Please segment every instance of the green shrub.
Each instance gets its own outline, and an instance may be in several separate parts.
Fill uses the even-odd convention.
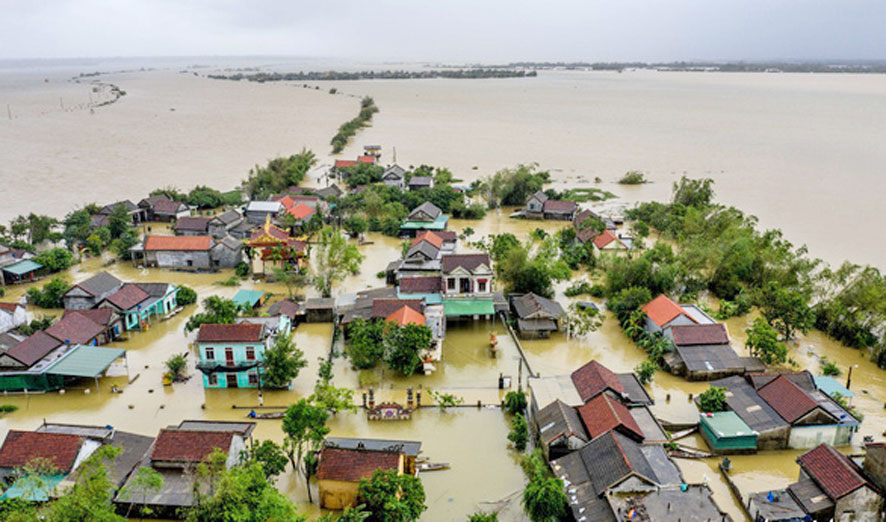
[[[189,305],[195,303],[197,300],[197,293],[191,288],[180,284],[177,295],[177,301],[178,305],[183,306]]]
[[[527,424],[525,418],[522,414],[518,413],[513,418],[511,424],[511,430],[508,436],[508,440],[514,444],[515,449],[522,452],[526,449],[529,437]]]
[[[726,387],[719,387],[713,386],[699,395],[699,406],[702,412],[708,413],[721,412],[726,410]]]
[[[620,184],[626,184],[630,185],[635,184],[642,184],[647,182],[643,173],[639,171],[629,171],[617,182]]]
[[[244,278],[248,276],[250,270],[249,265],[245,262],[242,261],[235,266],[235,272],[238,277]]]
[[[521,414],[525,412],[527,405],[526,395],[521,391],[510,391],[505,395],[504,406],[505,411],[512,415],[517,414]]]

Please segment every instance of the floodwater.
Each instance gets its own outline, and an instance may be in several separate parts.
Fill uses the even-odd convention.
[[[422,440],[424,454],[433,460],[452,463],[451,470],[422,474],[430,507],[423,520],[450,520],[510,496],[524,484],[517,454],[507,447],[508,422],[500,410],[484,406],[497,404],[504,395],[497,387],[499,373],[515,379],[521,372],[518,351],[499,321],[450,324],[443,346],[443,359],[434,375],[404,378],[380,367],[361,376],[342,358],[337,358],[334,372],[336,385],[356,388],[356,403],[371,384],[376,391],[376,399],[404,402],[407,386],[422,392],[422,404],[431,404],[427,389],[451,393],[464,399],[464,406],[443,411],[423,407],[412,420],[399,422],[369,421],[361,414],[341,413],[331,420],[332,435],[379,437]],[[83,381],[65,394],[11,395],[2,399],[22,409],[0,420],[0,429],[34,429],[44,419],[58,422],[111,424],[120,429],[149,434],[183,419],[242,419],[248,410],[230,408],[258,404],[255,390],[204,390],[197,371],[189,382],[168,387],[161,386],[162,362],[172,355],[190,350],[182,328],[195,306],[183,313],[115,345],[128,349],[129,378],[139,376],[131,385],[125,376],[104,378],[97,393],[91,380]],[[584,339],[568,339],[562,334],[522,343],[531,370],[540,375],[566,374],[591,359],[599,359],[615,371],[629,371],[644,359],[644,353],[625,338],[615,320],[607,317],[601,328]],[[853,402],[866,416],[855,442],[860,444],[864,435],[880,436],[886,428],[883,406],[886,399],[886,372],[878,369],[857,350],[843,347],[814,331],[801,338],[791,355],[800,367],[819,373],[817,356],[826,356],[845,370],[853,363],[852,388],[858,395]],[[801,452],[788,451],[733,457],[735,481],[748,492],[783,487],[796,479],[798,468],[794,460]],[[317,375],[318,359],[329,354],[332,330],[330,324],[301,324],[294,337],[309,362],[289,391],[265,393],[265,405],[286,405],[310,394]],[[692,422],[697,416],[689,398],[709,387],[706,383],[691,383],[659,371],[649,389],[656,402],[653,410],[660,418],[674,422]],[[229,270],[216,274],[188,274],[156,269],[141,272],[125,262],[104,267],[116,276],[129,281],[166,281],[190,285],[203,297],[214,294],[230,297],[239,289],[214,284],[231,276]],[[361,273],[335,288],[336,293],[381,285],[375,273],[400,253],[400,240],[369,233],[371,244],[360,247],[366,256]],[[678,460],[687,482],[709,482],[719,505],[739,521],[744,516],[717,470],[718,459]],[[524,238],[536,226],[553,231],[567,224],[560,222],[537,222],[508,219],[508,210],[492,213],[481,221],[452,220],[451,229],[461,231],[468,225],[475,230],[474,240],[488,233],[510,232]],[[278,480],[278,486],[307,512],[316,513],[316,505],[308,505],[303,480],[288,473]],[[69,271],[69,280],[80,280],[103,268],[104,259],[89,259]],[[281,441],[280,421],[260,420],[254,437]],[[726,321],[736,348],[741,350],[749,317]],[[285,297],[287,291],[280,285],[248,281],[241,286],[275,292],[275,299]],[[494,360],[487,351],[489,331],[499,335],[501,352]],[[7,299],[17,299],[27,287],[13,287]],[[561,294],[569,282],[558,284],[558,301],[570,301]],[[702,440],[692,437],[682,442],[704,448]],[[109,392],[111,383],[118,384],[124,393],[114,395]]]
[[[542,72],[537,79],[455,82],[442,80],[324,84],[319,92],[291,85],[220,82],[170,70],[104,75],[99,80],[116,84],[129,93],[119,103],[89,111],[90,85],[65,82],[73,73],[0,73],[0,102],[11,104],[12,120],[0,115],[0,220],[31,211],[61,215],[82,202],[140,198],[157,186],[207,184],[221,188],[235,185],[256,162],[306,146],[319,152],[322,163],[334,128],[357,112],[355,98],[327,94],[332,85],[351,94],[372,94],[382,110],[344,154],[353,156],[363,143],[380,142],[389,162],[395,146],[400,164],[430,163],[450,167],[457,177],[468,180],[520,162],[537,161],[553,171],[557,186],[591,183],[596,175],[620,198],[603,205],[616,207],[637,200],[666,198],[672,181],[682,175],[715,177],[719,199],[759,215],[764,225],[781,227],[795,243],[809,243],[813,253],[835,264],[845,259],[880,264],[886,247],[874,240],[882,223],[876,211],[885,181],[872,173],[871,165],[883,165],[886,153],[877,140],[886,131],[886,76]],[[339,414],[331,423],[333,435],[420,439],[427,457],[452,464],[452,469],[423,475],[430,508],[423,520],[453,520],[519,490],[523,482],[516,454],[506,446],[507,421],[500,411],[474,405],[498,403],[502,395],[496,386],[499,373],[515,377],[521,372],[516,347],[498,322],[450,325],[438,371],[429,376],[399,377],[381,369],[363,374],[363,383],[374,382],[378,399],[404,400],[406,388],[442,390],[464,398],[466,407],[447,410],[423,409],[409,422],[370,422],[361,415]],[[184,419],[242,419],[247,410],[230,408],[258,404],[255,390],[203,390],[200,377],[169,387],[160,385],[163,361],[190,348],[182,329],[191,309],[115,345],[128,349],[129,375],[103,379],[99,391],[87,380],[63,394],[11,395],[2,399],[22,409],[0,419],[0,429],[34,429],[42,421],[106,424],[147,435]],[[646,356],[625,337],[611,317],[585,339],[566,339],[564,335],[523,343],[530,368],[540,375],[564,374],[595,357],[615,371],[629,371]],[[819,357],[826,356],[845,371],[857,363],[852,375],[853,403],[866,417],[855,441],[886,432],[886,375],[861,354],[812,331],[791,348],[797,366],[819,374]],[[797,478],[796,452],[770,452],[732,458],[737,484],[752,491],[783,487]],[[267,393],[265,405],[286,405],[312,392],[319,358],[328,355],[332,332],[329,324],[299,325],[294,338],[310,362],[289,391]],[[675,422],[695,420],[690,398],[708,387],[707,383],[690,383],[660,372],[649,387],[658,417]],[[165,281],[190,285],[201,295],[233,296],[237,288],[216,285],[232,273],[192,275],[162,270],[139,271],[124,262],[104,268],[127,281]],[[376,274],[401,252],[398,240],[369,233],[361,273],[335,288],[338,294],[382,285]],[[451,229],[474,228],[473,240],[490,233],[512,232],[522,239],[536,226],[552,232],[565,223],[509,220],[507,208],[478,221],[452,220]],[[740,521],[744,517],[717,470],[718,459],[678,461],[688,482],[709,481],[719,505]],[[279,488],[309,511],[303,481],[288,473],[278,481]],[[360,374],[339,357],[335,366],[335,383],[362,391]],[[623,188],[613,182],[628,169],[646,169],[654,184]],[[68,271],[70,281],[82,280],[100,269],[106,260],[90,259]],[[726,321],[736,349],[741,350],[749,317]],[[281,440],[279,421],[259,421],[255,438]],[[490,330],[500,335],[502,354],[492,360],[486,349]],[[287,295],[283,286],[247,281],[242,286]],[[11,288],[5,300],[18,299],[27,287]],[[562,294],[569,281],[558,285],[558,300],[569,301]],[[122,395],[108,392],[112,383],[120,385]]]

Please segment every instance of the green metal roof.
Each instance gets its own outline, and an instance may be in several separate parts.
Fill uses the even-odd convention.
[[[233,298],[233,300],[238,306],[252,308],[256,306],[261,300],[264,295],[264,292],[255,290],[240,289]]]
[[[74,348],[71,352],[47,369],[45,373],[59,375],[75,377],[98,377],[117,359],[124,356],[126,352],[124,349],[80,345]]]
[[[443,301],[445,314],[447,316],[491,315],[494,315],[494,305],[492,299],[466,299],[459,298],[455,299],[448,299]]]
[[[2,268],[2,270],[16,275],[20,276],[39,269],[43,266],[39,264],[30,260],[23,260],[8,266]]]
[[[431,222],[417,221],[407,221],[402,224],[400,228],[410,230],[445,230],[449,217],[442,214],[437,217],[435,221]]]
[[[0,497],[0,501],[15,498],[20,498],[27,501],[36,502],[44,502],[49,500],[49,496],[53,491],[64,479],[67,475],[46,475],[37,477],[31,475],[27,475],[17,479]]]
[[[832,377],[828,376],[814,376],[814,380],[816,387],[828,395],[833,397],[837,394],[845,398],[850,398],[855,396],[855,394],[845,387]]]
[[[735,412],[729,411],[724,412],[706,413],[700,414],[700,419],[703,424],[707,425],[710,430],[720,438],[725,437],[756,436],[757,435]]]

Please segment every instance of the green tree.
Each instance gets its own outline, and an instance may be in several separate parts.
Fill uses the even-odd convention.
[[[185,334],[198,329],[203,324],[233,324],[239,312],[238,306],[233,300],[222,298],[218,296],[210,296],[203,300],[204,311],[191,316],[185,326]]]
[[[353,507],[348,506],[339,513],[330,512],[318,518],[316,522],[363,522],[369,518],[372,514],[365,510],[365,505],[359,504]]]
[[[778,341],[778,333],[765,319],[757,317],[750,328],[746,329],[747,337],[745,345],[751,352],[754,356],[759,357],[766,365],[784,363],[787,359],[788,350],[784,343]]]
[[[673,191],[672,202],[689,207],[703,208],[709,206],[713,200],[714,196],[713,183],[713,179],[692,179],[682,176],[680,181],[673,184]]]
[[[522,414],[526,411],[527,401],[525,393],[521,390],[519,391],[510,391],[505,395],[504,408],[507,413],[514,415],[519,413]]]
[[[390,324],[385,330],[384,340],[385,352],[385,360],[389,367],[408,377],[422,367],[422,361],[420,354],[429,348],[432,340],[432,332],[428,326],[411,323],[403,326]]]
[[[334,416],[340,411],[348,411],[352,413],[357,413],[357,408],[353,400],[354,390],[349,388],[343,388],[335,387],[330,381],[322,380],[315,385],[314,392],[308,399],[313,403],[324,408]]]
[[[289,299],[293,299],[298,291],[308,284],[308,275],[298,270],[289,270],[278,267],[273,267],[273,276],[274,280],[283,283],[287,289]]]
[[[363,233],[367,231],[368,227],[367,221],[363,217],[357,216],[352,216],[344,221],[343,225],[351,237],[356,237]]]
[[[195,303],[197,299],[197,293],[192,288],[182,285],[178,285],[178,292],[176,298],[178,306],[186,306]]]
[[[641,384],[646,384],[652,381],[654,375],[658,369],[658,365],[652,360],[646,360],[637,365],[634,370]]]
[[[68,289],[68,284],[64,278],[57,276],[44,285],[42,289],[32,288],[28,289],[27,294],[29,302],[41,308],[64,308],[62,296]]]
[[[255,443],[245,452],[241,456],[241,460],[247,462],[257,462],[261,467],[265,477],[269,481],[273,481],[273,478],[283,473],[288,461],[288,457],[281,446],[270,440],[263,440]]]
[[[726,387],[711,386],[708,390],[706,390],[699,395],[699,406],[702,412],[710,413],[726,411]]]
[[[478,512],[471,514],[468,518],[468,522],[498,522],[497,513],[491,513]]]
[[[359,268],[364,258],[355,245],[351,244],[336,230],[326,226],[320,232],[320,236],[317,245],[314,249],[312,277],[312,282],[316,289],[325,297],[330,297],[334,283],[341,281],[349,274],[355,274],[359,272]]]
[[[757,303],[763,316],[786,340],[793,339],[796,330],[805,333],[813,326],[814,318],[814,313],[808,305],[808,299],[799,291],[784,287],[771,280],[758,294]]]
[[[41,265],[50,272],[57,272],[65,270],[71,266],[73,259],[73,255],[69,250],[62,248],[54,248],[49,250],[41,252],[34,257],[33,261]]]
[[[181,354],[175,354],[166,360],[165,365],[172,379],[175,380],[181,377],[187,365],[186,357],[186,353]]]
[[[508,435],[508,440],[513,443],[515,449],[521,452],[525,450],[528,442],[529,437],[527,424],[525,418],[522,413],[518,413],[513,416],[511,423],[511,430]]]
[[[39,510],[41,514],[35,519],[53,522],[126,522],[126,519],[115,513],[116,507],[112,501],[116,488],[109,475],[107,464],[115,459],[120,454],[120,449],[112,446],[104,445],[96,451],[79,466],[76,481],[66,494],[47,504]]]
[[[132,218],[126,208],[123,204],[118,204],[113,208],[111,213],[108,217],[108,227],[113,238],[117,239],[132,228]]]
[[[366,369],[373,368],[384,359],[385,351],[383,341],[385,324],[381,321],[367,321],[361,318],[357,318],[347,326],[348,336],[347,354],[353,365],[359,369]]]
[[[396,470],[376,470],[370,479],[361,479],[358,491],[359,501],[366,506],[366,510],[372,514],[367,520],[373,522],[409,522],[418,520],[422,512],[427,510],[425,493],[422,483],[417,477],[410,475],[399,475]]]
[[[282,429],[285,435],[284,442],[284,449],[287,453],[294,470],[301,472],[305,478],[306,488],[308,490],[309,502],[313,502],[310,487],[310,477],[314,472],[315,462],[312,457],[315,451],[319,450],[323,440],[330,430],[326,424],[329,414],[324,407],[311,404],[307,399],[301,399],[286,410],[282,425]]]
[[[148,507],[147,503],[149,494],[158,492],[162,487],[164,483],[164,479],[157,471],[150,467],[140,467],[133,478],[130,494],[139,495],[141,499],[141,506],[139,509],[139,517],[141,521],[146,516],[153,514],[153,511]],[[127,509],[126,517],[128,518],[135,503],[131,501]]]
[[[538,170],[538,164],[522,164],[513,168],[500,170],[490,177],[480,182],[477,190],[486,201],[489,208],[496,208],[500,206],[522,206],[530,195],[542,189],[544,184],[550,180],[550,172]]]
[[[522,465],[528,479],[522,499],[524,510],[533,522],[555,522],[565,518],[567,510],[567,500],[562,481],[552,476],[539,449],[537,449],[523,458]]]
[[[292,338],[291,333],[278,333],[273,343],[265,352],[262,364],[262,385],[267,388],[278,389],[287,389],[292,380],[297,377],[301,369],[305,367],[307,363],[302,350],[298,349]]]
[[[118,258],[124,260],[131,259],[131,253],[130,249],[138,243],[139,241],[138,235],[134,228],[130,228],[130,229],[121,234],[120,236],[112,241],[111,246]]]

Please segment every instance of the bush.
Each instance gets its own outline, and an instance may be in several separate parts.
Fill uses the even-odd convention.
[[[33,257],[33,261],[43,266],[48,272],[58,272],[66,269],[70,267],[72,263],[73,257],[72,253],[66,249],[62,248],[55,248],[42,252]]]
[[[62,277],[55,277],[48,283],[44,285],[42,291],[35,288],[30,288],[27,293],[29,302],[41,308],[64,308],[62,296],[68,289],[68,283]]]
[[[197,293],[191,288],[180,284],[178,291],[177,298],[177,302],[179,306],[186,306],[195,303],[197,300]]]
[[[828,376],[838,376],[842,373],[839,367],[833,362],[829,360],[825,357],[821,357],[820,364],[823,375]]]
[[[0,413],[11,413],[16,411],[20,408],[18,406],[11,404],[4,404],[0,405]]]
[[[588,281],[582,280],[574,283],[569,287],[565,290],[564,295],[568,297],[572,297],[585,294],[591,294],[593,289],[593,285]]]
[[[170,357],[165,363],[168,372],[173,380],[177,379],[183,376],[183,373],[187,365],[185,354],[177,354]]]
[[[527,405],[526,395],[521,391],[510,391],[505,395],[504,406],[505,411],[512,415],[517,414],[521,414],[525,412]]]
[[[699,395],[699,406],[702,412],[708,413],[721,412],[726,410],[726,397],[725,393],[727,389],[726,387],[719,387],[713,386]]]
[[[513,443],[515,449],[521,452],[525,450],[528,442],[528,429],[526,421],[523,415],[519,413],[517,413],[512,420],[510,433],[508,435],[508,440]]]
[[[250,271],[250,268],[248,263],[242,261],[235,266],[235,271],[236,275],[242,278],[247,277]]]
[[[639,171],[629,171],[617,182],[620,184],[625,184],[629,185],[636,184],[642,184],[647,182],[643,173]]]
[[[646,384],[652,381],[655,373],[658,369],[657,364],[650,360],[642,362],[634,368],[634,370],[641,384]]]

